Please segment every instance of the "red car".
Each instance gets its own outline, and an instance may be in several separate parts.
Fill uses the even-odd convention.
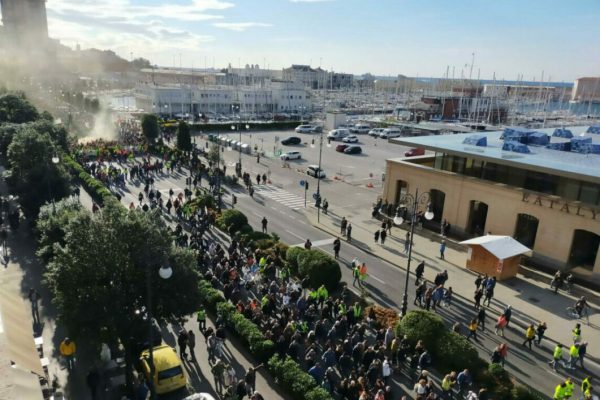
[[[336,152],[341,152],[342,154],[349,145],[345,144],[340,144],[335,147]]]
[[[412,148],[405,152],[405,157],[409,157],[416,156],[424,155],[425,150],[422,148]]]

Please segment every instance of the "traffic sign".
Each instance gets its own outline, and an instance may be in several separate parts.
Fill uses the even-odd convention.
[[[305,181],[304,180],[300,180],[299,184],[300,182],[300,186],[304,186],[305,185]]]
[[[313,196],[312,196],[314,200],[316,200],[320,197],[318,193],[314,192],[316,193],[313,193]]]

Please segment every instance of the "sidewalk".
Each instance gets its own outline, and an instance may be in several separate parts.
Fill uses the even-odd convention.
[[[524,331],[527,324],[545,321],[549,327],[545,338],[568,345],[572,343],[571,330],[577,321],[566,318],[565,309],[575,303],[577,295],[567,295],[561,292],[557,296],[549,290],[549,278],[540,280],[541,273],[524,270],[525,274],[521,273],[515,278],[500,282],[496,286],[489,316],[497,317],[509,303],[513,309],[513,316],[511,322],[517,323]],[[437,273],[447,269],[449,276],[449,283],[453,288],[455,294],[473,303],[474,283],[477,274],[466,269],[467,251],[462,246],[448,240],[444,260],[438,259],[440,240],[439,234],[426,230],[415,230],[411,267],[413,271],[420,260],[425,260],[426,266],[424,275],[427,280],[432,281]],[[408,224],[392,228],[392,236],[388,235],[385,246],[373,242],[373,233],[381,227],[381,222],[371,217],[369,209],[365,212],[346,217],[353,227],[352,236],[352,245],[364,251],[384,260],[401,269],[406,269],[407,256],[401,252]],[[588,357],[597,362],[600,360],[600,348],[594,345],[600,342],[600,313],[591,313],[589,327],[582,321],[583,340],[589,342]],[[305,213],[310,223],[317,228],[334,236],[338,236],[341,217],[332,213],[320,216],[320,224],[317,220],[316,210],[310,208]],[[596,293],[586,292],[585,294],[594,310],[600,309],[600,303]],[[409,288],[409,299],[413,294],[413,289]]]

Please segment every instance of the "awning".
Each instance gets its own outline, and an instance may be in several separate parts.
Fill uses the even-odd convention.
[[[11,362],[19,369],[37,374],[40,376],[45,376],[41,363],[38,352],[35,347],[32,328],[33,323],[29,306],[24,301],[20,294],[14,290],[9,289],[9,281],[0,286],[0,342],[5,347],[6,353]]]
[[[506,259],[514,256],[531,252],[531,250],[516,240],[509,236],[493,235],[487,235],[460,242],[460,244],[467,245],[477,245],[481,246],[500,260]]]

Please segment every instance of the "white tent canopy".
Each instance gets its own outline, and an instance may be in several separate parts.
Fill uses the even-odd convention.
[[[477,245],[481,246],[497,258],[503,260],[514,256],[531,252],[531,250],[516,240],[509,236],[493,235],[486,235],[461,242],[459,243],[463,245]]]

